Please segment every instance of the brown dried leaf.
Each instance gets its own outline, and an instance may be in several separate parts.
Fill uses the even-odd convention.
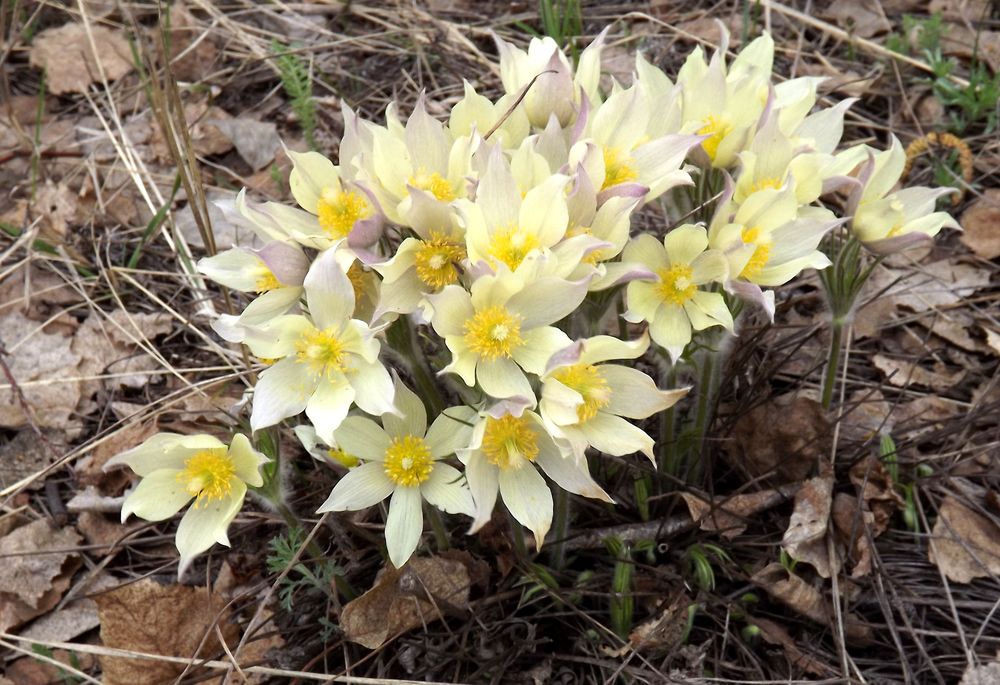
[[[781,546],[792,558],[812,565],[822,577],[827,578],[839,570],[839,560],[829,558],[826,535],[830,518],[832,502],[833,476],[829,475],[814,478],[806,482],[796,495],[794,509],[782,541]]]
[[[715,498],[713,503],[693,493],[682,493],[681,495],[693,520],[698,523],[701,530],[709,532],[718,532],[723,538],[733,538],[745,531],[749,517],[769,507],[774,506],[777,490],[772,489],[763,491]]]
[[[0,631],[6,631],[52,609],[69,587],[71,577],[81,564],[80,555],[67,551],[78,544],[82,538],[70,527],[56,530],[48,519],[41,519],[16,529],[0,540],[0,557],[5,561],[0,566]]]
[[[891,384],[898,387],[906,387],[910,385],[919,385],[941,391],[953,388],[966,374],[966,369],[957,369],[949,373],[946,366],[936,361],[932,369],[928,369],[914,362],[898,359],[894,359],[882,354],[875,354],[872,358],[873,364],[886,376],[886,380]]]
[[[971,509],[950,495],[944,499],[938,512],[938,517],[932,531],[932,540],[929,546],[929,560],[937,565],[949,580],[959,583],[968,583],[977,578],[1000,574],[1000,527],[993,520]]]
[[[992,188],[984,191],[983,196],[978,199],[962,214],[961,223],[964,230],[960,237],[961,242],[971,249],[977,256],[988,260],[1000,257],[1000,189]]]
[[[856,578],[870,574],[872,567],[872,551],[869,537],[865,530],[871,530],[874,519],[872,512],[861,510],[858,498],[846,493],[837,493],[833,500],[832,517],[838,544],[846,550],[847,560],[853,563],[852,577]]]
[[[7,363],[24,396],[25,402],[33,409],[35,423],[39,426],[64,430],[71,436],[79,431],[81,425],[71,417],[80,399],[79,382],[51,382],[76,376],[76,370],[81,361],[80,355],[72,350],[70,338],[43,332],[38,324],[15,310],[0,319],[0,342],[7,351]],[[0,402],[0,427],[17,428],[30,424],[22,409],[21,403],[13,396],[12,388],[3,387],[4,402]]]
[[[796,482],[808,476],[821,456],[829,452],[830,426],[825,413],[819,403],[812,399],[794,394],[787,394],[770,400],[743,414],[735,423],[731,440],[724,443],[725,451],[731,463],[745,469],[751,478],[770,478],[779,483]],[[781,416],[781,421],[775,421],[774,416]]]
[[[50,466],[61,454],[65,446],[58,431],[52,430],[42,432],[50,443],[46,445],[32,428],[21,428],[10,441],[0,443],[0,487],[7,487],[39,472]],[[40,479],[31,483],[27,488],[35,490],[44,486]]]
[[[392,637],[440,618],[443,613],[463,613],[467,611],[470,589],[470,577],[466,566],[459,561],[438,557],[412,558],[402,570],[388,566],[381,572],[373,588],[345,606],[341,616],[341,623],[346,639],[375,650]]]
[[[217,623],[227,643],[234,641],[238,633],[237,627],[229,623],[225,600],[205,589],[178,585],[161,585],[150,579],[145,579],[96,596],[101,628],[100,633],[103,644],[110,648],[188,658],[208,658],[221,651],[214,628]],[[103,681],[109,685],[157,685],[174,680],[184,669],[184,664],[106,656],[100,656],[103,673]],[[199,650],[199,645],[207,634],[204,644]]]
[[[778,645],[782,647],[789,662],[793,666],[800,668],[810,674],[823,677],[834,675],[834,671],[821,661],[807,653],[791,636],[785,627],[766,618],[754,616],[751,622],[759,628],[765,641],[773,645]]]
[[[648,654],[652,652],[659,653],[669,653],[679,647],[687,627],[688,619],[688,608],[692,602],[691,598],[682,591],[677,593],[659,614],[637,626],[629,635],[628,642],[622,649],[639,651]],[[619,654],[619,658],[625,654]]]
[[[200,25],[187,8],[185,2],[177,1],[171,9],[170,42],[171,70],[177,79],[184,81],[197,82],[203,81],[215,69],[218,53],[218,49],[213,40],[212,33]]]
[[[73,470],[81,485],[97,487],[103,493],[114,495],[119,494],[130,481],[129,468],[114,469],[106,473],[103,468],[106,462],[116,455],[141,443],[160,430],[155,417],[152,421],[131,423],[107,436],[86,456],[74,463]]]
[[[245,161],[256,171],[268,166],[274,159],[281,145],[276,126],[273,122],[263,122],[245,118],[234,118],[232,119],[210,120],[205,122],[215,127],[232,142],[241,158]]]
[[[969,665],[964,673],[959,685],[996,685],[1000,684],[1000,661],[994,661],[987,664],[979,665]]]
[[[821,594],[819,590],[805,582],[802,578],[789,572],[780,563],[772,563],[752,576],[751,581],[763,589],[776,600],[800,614],[825,627],[832,625],[834,621],[833,607]],[[849,643],[860,645],[869,644],[874,636],[870,625],[863,623],[855,614],[847,614],[843,616],[845,635]]]
[[[862,38],[869,38],[889,31],[893,28],[877,0],[835,0],[821,15],[838,27]]]
[[[874,271],[866,286],[866,294],[884,299],[891,299],[897,308],[904,308],[917,313],[933,309],[942,309],[961,302],[981,288],[988,287],[990,283],[990,272],[978,266],[957,262],[952,259],[944,259],[916,267],[908,266],[899,268],[883,265]]]
[[[119,33],[98,25],[90,25],[93,41],[93,51],[86,27],[82,24],[69,23],[59,27],[44,30],[33,39],[29,62],[34,66],[46,70],[47,89],[56,95],[70,92],[85,93],[91,83],[100,81],[101,68],[109,81],[114,81],[132,71],[133,65],[128,41]]]
[[[872,454],[866,459],[862,460],[853,465],[850,471],[850,480],[857,488],[864,510],[872,512],[872,536],[877,537],[886,531],[895,512],[904,506],[904,500],[896,490],[890,474],[884,463]]]

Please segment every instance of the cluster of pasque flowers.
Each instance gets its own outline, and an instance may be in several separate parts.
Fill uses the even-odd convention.
[[[894,250],[933,235],[955,221],[933,209],[941,189],[895,189],[905,160],[898,140],[884,153],[862,145],[838,152],[848,101],[817,110],[817,77],[772,83],[773,42],[767,34],[755,40],[727,65],[725,45],[708,61],[697,47],[673,80],[639,54],[632,83],[600,91],[602,36],[582,52],[576,69],[551,39],[533,39],[527,52],[498,40],[504,95],[494,103],[468,84],[445,124],[428,114],[422,97],[404,123],[392,104],[382,125],[363,120],[346,106],[337,164],[317,152],[291,153],[290,189],[298,206],[250,201],[243,190],[226,209],[231,219],[252,229],[265,243],[258,249],[236,248],[200,261],[201,273],[228,287],[258,295],[241,314],[221,316],[213,327],[226,340],[245,344],[265,366],[253,391],[250,424],[254,432],[305,413],[297,434],[314,454],[348,468],[319,511],[358,510],[389,499],[385,533],[389,558],[399,567],[413,554],[423,534],[423,501],[445,512],[470,516],[473,532],[490,520],[498,494],[514,519],[530,529],[540,547],[553,519],[553,500],[546,477],[567,491],[611,502],[588,471],[587,449],[614,456],[653,452],[654,439],[627,419],[645,419],[674,405],[687,389],[660,389],[648,375],[628,364],[654,345],[676,363],[696,332],[719,326],[732,331],[734,302],[755,303],[774,316],[773,290],[806,269],[824,269],[831,261],[819,248],[830,230],[848,230],[874,251]],[[193,496],[198,500],[182,522],[177,541],[185,561],[224,537],[248,484],[260,485],[260,458],[239,435],[228,452],[217,440],[159,435],[119,459],[145,477],[122,511],[155,520],[171,516]],[[420,398],[391,369],[391,327],[419,328],[443,342],[451,359],[425,376]],[[652,202],[671,213],[672,199],[685,189],[710,187],[714,211],[704,220],[631,236],[631,216]],[[624,320],[635,325],[630,340],[594,332],[622,292]],[[838,217],[818,201],[837,189],[844,193],[849,216]],[[411,373],[424,362],[424,354],[411,352]]]

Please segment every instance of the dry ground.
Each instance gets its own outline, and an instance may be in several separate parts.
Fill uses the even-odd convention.
[[[316,147],[332,154],[342,130],[341,101],[376,121],[393,98],[407,111],[422,89],[440,116],[461,96],[463,78],[490,95],[500,88],[491,31],[522,45],[539,25],[536,4],[471,1],[308,3],[188,0],[167,15],[152,2],[3,0],[0,135],[0,654],[5,683],[311,682],[343,677],[339,682],[662,683],[670,679],[736,682],[1000,683],[1000,428],[998,265],[1000,238],[996,97],[971,119],[941,88],[991,76],[1000,66],[1000,22],[991,3],[955,0],[817,3],[670,2],[584,3],[581,45],[611,23],[608,70],[624,80],[636,49],[672,73],[695,44],[716,40],[715,18],[728,24],[737,43],[769,26],[777,41],[777,74],[828,76],[825,95],[860,98],[849,114],[845,141],[885,141],[890,130],[907,143],[928,132],[959,131],[973,164],[956,207],[968,233],[947,233],[927,253],[891,259],[878,268],[857,315],[835,412],[823,413],[815,402],[826,353],[825,306],[817,278],[808,274],[783,292],[774,326],[748,316],[732,346],[714,422],[699,465],[676,479],[634,459],[594,466],[619,504],[612,509],[574,498],[568,538],[560,553],[524,554],[503,516],[476,538],[449,530],[453,551],[429,558],[416,574],[381,579],[382,593],[345,615],[344,602],[373,586],[383,563],[376,546],[379,517],[313,517],[335,476],[298,450],[290,430],[274,432],[288,464],[290,506],[304,528],[289,538],[282,516],[253,501],[231,528],[232,549],[215,548],[177,586],[172,524],[118,523],[115,513],[129,476],[99,469],[106,459],[158,430],[228,434],[246,423],[239,404],[252,378],[243,353],[211,333],[210,317],[241,305],[196,275],[191,260],[246,237],[225,230],[210,202],[245,186],[260,198],[287,199],[287,159],[277,143],[305,150],[307,121],[291,105],[277,52],[295,56],[312,83]],[[825,487],[833,497],[833,519],[808,554],[817,564],[843,558],[844,571],[824,579],[807,563],[781,565],[779,544],[789,525],[792,492],[806,499]],[[894,61],[884,46],[919,42],[922,29],[902,15],[927,16],[943,12],[941,47],[957,66],[933,88],[920,47]],[[934,144],[911,172],[911,183],[931,183],[953,159]],[[372,632],[373,651],[345,639],[345,632]],[[972,52],[978,35],[983,74],[974,74]],[[737,512],[705,514],[712,498]],[[608,526],[629,546],[607,547]],[[662,224],[652,212],[641,225],[654,231]]]

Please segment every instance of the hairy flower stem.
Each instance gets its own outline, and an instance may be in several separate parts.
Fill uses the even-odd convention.
[[[450,549],[450,542],[449,537],[441,516],[436,507],[429,505],[425,505],[425,516],[430,522],[435,539],[435,543],[439,553]]]
[[[414,381],[425,404],[433,416],[440,414],[444,409],[446,405],[437,384],[431,374],[427,360],[420,347],[415,333],[413,324],[409,317],[403,316],[390,329],[395,350],[404,358]]]
[[[675,405],[660,413],[660,438],[658,468],[661,472],[671,476],[677,476],[678,447],[675,432],[676,418],[676,405]],[[663,360],[667,370],[661,371],[661,387],[674,388],[677,382],[676,368],[664,354]]]
[[[823,409],[829,409],[831,406],[838,375],[843,348],[843,335],[845,322],[838,318],[831,323],[831,333],[827,364],[823,382],[821,400]]]
[[[569,521],[569,493],[562,488],[556,488],[554,503],[553,528],[554,539],[550,546],[550,562],[553,569],[560,570],[565,566],[565,541],[568,537]]]
[[[685,480],[697,479],[701,472],[705,455],[706,431],[711,422],[720,380],[718,372],[720,350],[708,349],[705,354],[702,361],[698,386],[696,390],[698,394],[697,408],[693,426],[694,438],[693,448],[691,454],[692,458],[685,466]]]

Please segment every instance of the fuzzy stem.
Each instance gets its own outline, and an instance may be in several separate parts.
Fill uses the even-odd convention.
[[[698,402],[694,425],[694,445],[697,445],[697,451],[692,451],[693,460],[685,466],[685,475],[689,476],[693,466],[696,470],[696,474],[700,471],[704,452],[705,434],[712,417],[712,409],[717,391],[717,371],[719,354],[718,350],[708,350],[703,360],[698,389]]]
[[[659,468],[662,472],[672,476],[676,476],[677,462],[677,442],[675,434],[676,416],[676,405],[675,405],[660,413],[660,459]],[[668,371],[660,375],[663,387],[671,389],[675,387],[677,379],[676,367],[671,363]]]
[[[831,337],[826,370],[822,390],[822,408],[830,409],[837,380],[843,343],[844,320],[838,317],[833,319],[831,327]]]
[[[431,411],[432,415],[439,415],[446,406],[440,391],[429,371],[429,365],[420,347],[413,330],[413,325],[409,317],[401,317],[405,320],[396,325],[399,331],[398,338],[402,344],[402,349],[397,350],[407,360],[410,371],[424,402]]]
[[[565,564],[565,541],[568,535],[569,523],[569,493],[560,487],[556,489],[554,505],[553,527],[554,541],[549,547],[552,567],[557,570],[561,570]]]
[[[430,521],[431,527],[435,537],[435,541],[438,552],[442,552],[450,549],[450,542],[449,537],[441,516],[437,509],[433,505],[428,505],[424,508],[426,512],[425,516]]]

